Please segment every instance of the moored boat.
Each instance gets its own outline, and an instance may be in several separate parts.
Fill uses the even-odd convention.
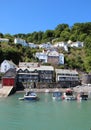
[[[30,91],[26,92],[26,94],[24,95],[24,99],[27,100],[37,100],[38,98],[37,94],[36,93],[32,91]]]
[[[27,91],[25,95],[24,96],[24,97],[18,99],[23,100],[34,100],[35,101],[39,99],[36,93],[32,91]]]
[[[62,99],[67,100],[76,100],[76,96],[74,95],[72,90],[70,89],[66,89],[66,90],[63,94]]]
[[[88,94],[84,93],[85,92],[81,92],[77,94],[77,100],[81,101],[82,100],[88,100]]]
[[[52,96],[53,100],[61,100],[62,98],[62,93],[58,91],[54,91],[56,92],[53,92]]]

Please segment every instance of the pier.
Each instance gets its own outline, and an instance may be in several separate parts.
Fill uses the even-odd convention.
[[[11,92],[13,88],[13,86],[4,86],[6,87],[2,86],[4,87],[0,88],[0,97],[5,97],[9,96],[9,95]]]

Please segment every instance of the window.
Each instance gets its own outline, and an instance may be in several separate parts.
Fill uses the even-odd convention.
[[[7,65],[4,66],[4,70],[6,73],[7,69]]]

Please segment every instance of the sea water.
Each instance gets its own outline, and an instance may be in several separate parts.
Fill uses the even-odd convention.
[[[54,101],[52,98],[52,94],[39,93],[38,95],[40,98],[40,100],[38,101],[22,101],[18,98],[23,96],[23,93],[18,93],[3,99],[0,99],[0,130],[90,130],[91,128],[91,100],[78,102],[76,101]]]

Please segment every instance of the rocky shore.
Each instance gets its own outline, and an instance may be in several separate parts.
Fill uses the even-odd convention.
[[[91,84],[83,84],[85,85],[77,86],[73,88],[74,92],[91,92]]]

